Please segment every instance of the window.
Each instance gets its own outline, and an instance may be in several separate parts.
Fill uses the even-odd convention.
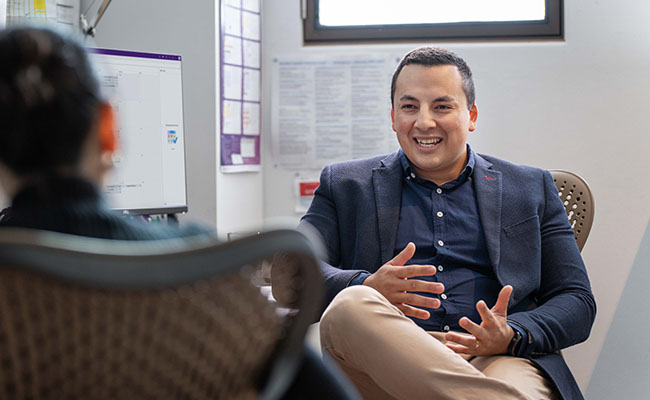
[[[470,38],[493,39],[528,38],[562,38],[563,31],[562,14],[563,0],[363,0],[303,0],[304,42],[343,41],[382,41],[420,39],[461,39]]]

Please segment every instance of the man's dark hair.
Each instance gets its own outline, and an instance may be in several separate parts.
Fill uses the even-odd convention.
[[[51,173],[60,167],[73,167],[78,164],[84,143],[95,121],[100,100],[98,82],[83,46],[75,40],[45,28],[21,27],[0,32],[0,161],[16,174]]]
[[[470,68],[463,59],[456,54],[448,50],[437,47],[428,46],[415,49],[406,54],[396,69],[393,75],[391,85],[391,103],[394,108],[394,97],[397,78],[404,66],[412,64],[428,66],[438,66],[451,65],[456,66],[461,75],[463,84],[463,90],[466,97],[468,109],[471,109],[475,101],[475,88]]]

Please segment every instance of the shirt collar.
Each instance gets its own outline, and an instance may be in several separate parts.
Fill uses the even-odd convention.
[[[460,175],[452,181],[441,186],[445,187],[453,187],[465,181],[472,176],[473,171],[475,167],[475,155],[469,143],[467,143],[467,148],[468,160],[466,165]],[[419,183],[424,183],[429,182],[433,184],[434,183],[418,177],[411,165],[403,150],[399,149],[400,162],[403,170],[404,176],[414,180]]]

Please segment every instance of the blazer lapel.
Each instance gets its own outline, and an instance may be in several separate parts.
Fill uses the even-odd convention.
[[[372,175],[379,236],[380,241],[379,245],[382,264],[393,258],[394,249],[398,226],[401,202],[402,180],[403,174],[398,151],[390,155],[383,160],[381,166],[372,170]]]
[[[492,169],[492,164],[477,154],[475,154],[475,170],[473,174],[473,179],[477,196],[479,212],[488,248],[488,252],[496,273],[499,263],[500,257],[501,222],[502,202],[502,178],[500,172]]]

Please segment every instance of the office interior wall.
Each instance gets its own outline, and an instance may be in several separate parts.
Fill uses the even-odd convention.
[[[167,0],[140,0],[136,1],[112,1],[97,29],[96,43],[98,47],[118,48],[139,51],[179,54],[183,57],[184,113],[186,140],[186,164],[188,203],[189,212],[180,221],[189,220],[212,226],[223,237],[228,232],[245,230],[260,224],[262,213],[262,192],[261,173],[223,174],[218,170],[219,150],[219,136],[217,130],[219,126],[218,103],[219,61],[218,18],[219,2],[196,0],[179,1]],[[82,12],[91,6],[87,13],[90,19],[94,16],[101,1],[82,0]]]
[[[598,315],[590,340],[563,352],[583,391],[587,387],[650,216],[650,188],[648,184],[646,160],[650,144],[650,136],[644,133],[648,91],[650,87],[650,29],[646,20],[650,12],[650,4],[644,0],[622,0],[617,2],[587,1],[565,2],[565,41],[472,42],[460,41],[438,43],[457,52],[467,60],[475,75],[479,113],[477,132],[470,134],[469,140],[475,150],[517,162],[549,169],[565,169],[577,172],[589,181],[596,198],[595,224],[583,252],[598,305]],[[273,58],[282,55],[312,55],[373,53],[400,54],[427,42],[394,44],[302,45],[302,26],[300,20],[300,2],[293,0],[267,0],[263,21],[263,98],[271,99],[271,67]],[[281,216],[300,217],[294,211],[293,184],[294,172],[274,165],[270,142],[271,108],[268,100],[263,107],[264,145],[264,216],[268,218]],[[644,293],[626,294],[645,304]]]
[[[615,314],[603,348],[601,352],[585,396],[588,400],[608,400],[617,398],[634,399],[646,399],[650,391],[650,382],[647,378],[650,370],[650,343],[647,339],[647,334],[650,330],[650,319],[646,318],[647,310],[647,301],[643,302],[640,294],[645,293],[650,285],[650,229],[648,225],[640,247],[621,297],[620,302]]]

